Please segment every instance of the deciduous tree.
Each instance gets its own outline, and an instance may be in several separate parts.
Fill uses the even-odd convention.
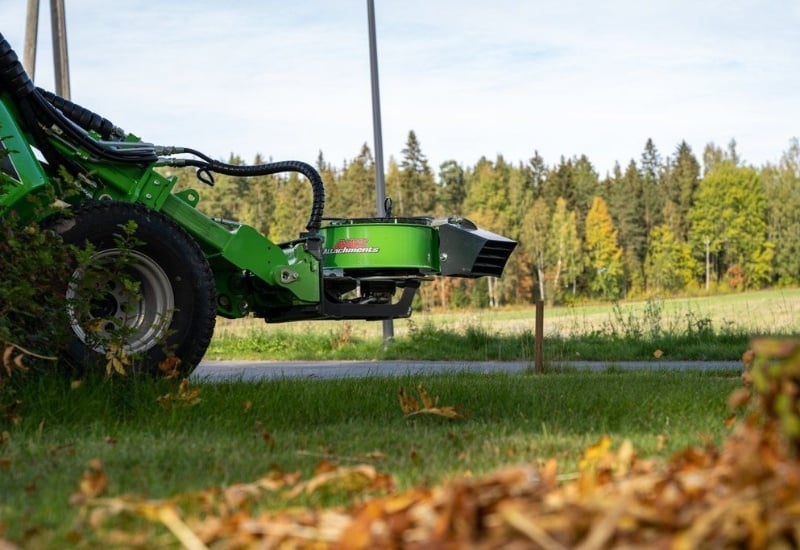
[[[732,160],[723,160],[707,173],[700,183],[695,203],[689,214],[691,223],[690,240],[694,253],[700,257],[707,241],[708,248],[715,260],[717,276],[735,267],[743,273],[745,286],[757,287],[763,284],[764,273],[771,268],[769,250],[771,246],[767,241],[766,195],[754,168],[737,166]]]
[[[583,269],[581,259],[582,246],[577,229],[577,221],[575,212],[567,210],[567,204],[563,198],[559,198],[552,216],[547,245],[547,263],[552,271],[552,287],[551,302],[561,300],[564,290],[570,285],[574,294],[577,280]]]
[[[524,249],[534,265],[539,291],[539,299],[546,300],[545,283],[545,271],[547,267],[547,254],[550,226],[551,222],[549,209],[544,199],[538,198],[528,211],[524,219],[520,236],[520,240]]]
[[[623,275],[622,250],[619,246],[617,240],[618,234],[615,228],[606,203],[601,197],[595,197],[587,214],[585,240],[586,262],[589,273],[589,288],[595,296],[610,299],[615,299],[621,296]]]
[[[658,291],[667,291],[672,292],[681,290],[692,284],[699,271],[699,263],[692,257],[691,250],[688,244],[678,240],[668,225],[664,224],[655,227],[651,232],[645,267],[645,271],[648,283],[648,289]]]

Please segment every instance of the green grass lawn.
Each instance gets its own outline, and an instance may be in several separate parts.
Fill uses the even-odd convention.
[[[603,372],[557,371],[546,374],[488,375],[460,373],[422,377],[315,380],[282,379],[253,383],[201,384],[198,404],[164,408],[157,397],[176,393],[177,381],[132,379],[88,380],[77,386],[61,377],[46,374],[14,382],[16,409],[6,409],[0,453],[0,535],[24,546],[57,548],[76,540],[89,547],[106,543],[70,499],[91,459],[101,460],[108,478],[107,496],[133,495],[150,499],[174,497],[192,491],[256,480],[276,466],[287,472],[298,470],[307,477],[322,459],[341,464],[369,463],[396,478],[399,488],[436,484],[454,476],[483,474],[509,464],[539,462],[555,456],[566,474],[574,470],[583,450],[605,433],[618,445],[628,437],[643,456],[663,458],[689,445],[719,442],[725,434],[726,397],[741,384],[737,373],[621,372],[610,370]],[[400,385],[412,392],[420,382],[444,406],[455,406],[465,417],[453,420],[431,415],[403,416],[396,398]],[[294,504],[317,507],[349,502],[347,495],[326,493],[291,502],[265,496],[256,507],[276,507]],[[140,529],[120,522],[118,529]]]
[[[657,299],[616,304],[592,304],[583,306],[544,308],[544,360],[551,363],[575,359],[614,361],[652,359],[657,349],[665,360],[739,360],[751,337],[758,334],[787,335],[800,333],[800,288],[665,300]],[[362,321],[323,321],[268,325],[261,320],[247,319],[232,321],[220,320],[207,355],[208,359],[377,359],[534,360],[534,310],[525,308],[435,313],[416,312],[411,318],[395,321],[395,344],[387,348],[383,344],[381,323]]]
[[[560,360],[577,359],[613,361],[649,358],[659,349],[663,359],[739,359],[755,334],[787,335],[800,333],[800,289],[681,300],[660,300],[545,310],[545,374],[484,375],[475,373],[334,380],[277,379],[251,383],[200,384],[199,402],[190,405],[178,399],[178,381],[126,378],[72,380],[54,373],[19,374],[0,388],[0,537],[27,548],[109,547],[113,531],[146,533],[140,546],[177,546],[169,532],[123,517],[107,531],[98,531],[89,512],[69,502],[89,464],[99,459],[109,482],[103,496],[190,501],[186,494],[259,480],[270,471],[297,472],[307,479],[322,460],[345,466],[366,463],[393,477],[398,489],[435,485],[457,476],[477,476],[514,463],[540,463],[554,457],[567,480],[586,448],[607,433],[616,445],[629,438],[642,456],[663,460],[686,446],[720,442],[726,433],[726,398],[741,383],[738,372],[625,371],[612,368],[599,372],[554,367]],[[533,360],[533,309],[424,314],[397,323],[395,344],[384,347],[380,324],[363,322],[325,322],[270,326],[259,321],[221,322],[207,358],[312,359],[392,359]],[[450,419],[432,415],[404,416],[397,399],[400,386],[413,393],[420,382],[444,406],[455,406],[464,418]],[[353,494],[328,490],[289,500],[277,493],[264,492],[252,505],[254,511],[291,506],[321,507],[352,502]]]

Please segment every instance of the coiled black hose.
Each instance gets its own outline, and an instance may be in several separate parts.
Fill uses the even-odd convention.
[[[36,86],[36,91],[46,100],[59,110],[68,118],[84,129],[96,131],[103,139],[110,140],[119,140],[125,138],[125,132],[116,126],[109,120],[85,108],[49,91]]]
[[[182,148],[173,152],[188,153],[200,156],[205,160],[185,159],[178,159],[169,163],[174,166],[191,166],[221,174],[237,177],[247,177],[265,175],[269,175],[286,172],[293,172],[300,173],[308,179],[312,187],[312,206],[306,228],[310,232],[317,232],[320,228],[324,209],[325,197],[324,185],[320,175],[316,169],[309,164],[299,161],[280,161],[257,165],[235,165],[216,161],[190,149]]]
[[[16,54],[0,32],[0,88],[4,89],[16,99],[24,98],[32,93],[35,87],[25,71]]]

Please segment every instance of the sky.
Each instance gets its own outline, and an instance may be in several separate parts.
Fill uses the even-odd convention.
[[[673,156],[679,143],[686,140],[700,160],[708,142],[726,148],[732,139],[743,162],[758,166],[777,161],[800,131],[800,3],[796,0],[492,0],[376,0],[375,11],[384,158],[400,159],[410,130],[414,131],[433,170],[451,158],[468,168],[484,157],[524,163],[537,152],[552,167],[563,158],[586,155],[601,176],[640,157],[650,137],[663,158]],[[316,162],[319,152],[337,168],[356,157],[365,142],[373,151],[367,1],[203,0],[65,0],[72,99],[148,142],[194,148],[223,161],[233,153],[251,162],[257,153],[266,159]],[[41,0],[35,84],[54,90],[49,2]],[[0,0],[0,32],[22,58],[27,1]]]

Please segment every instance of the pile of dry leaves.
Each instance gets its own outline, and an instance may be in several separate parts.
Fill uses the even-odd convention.
[[[310,479],[276,470],[257,482],[213,489],[191,496],[193,513],[186,513],[188,495],[160,501],[102,497],[105,479],[101,464],[93,464],[81,480],[74,502],[84,508],[87,522],[107,534],[109,544],[136,544],[136,534],[119,532],[109,527],[120,514],[130,514],[162,524],[187,548],[307,547],[320,548],[491,548],[503,546],[554,549],[566,548],[653,547],[688,548],[707,547],[800,548],[800,416],[797,399],[800,392],[800,343],[793,341],[757,340],[745,357],[745,387],[731,395],[730,405],[743,411],[732,421],[732,432],[720,447],[689,448],[672,457],[666,465],[640,458],[627,440],[616,444],[606,437],[586,450],[575,474],[560,474],[553,459],[542,466],[513,467],[479,479],[458,479],[438,487],[395,492],[391,476],[379,472],[372,466],[343,467],[324,462]],[[291,498],[319,491],[344,491],[362,496],[357,503],[342,509],[292,509],[257,513],[251,511],[266,492]]]

